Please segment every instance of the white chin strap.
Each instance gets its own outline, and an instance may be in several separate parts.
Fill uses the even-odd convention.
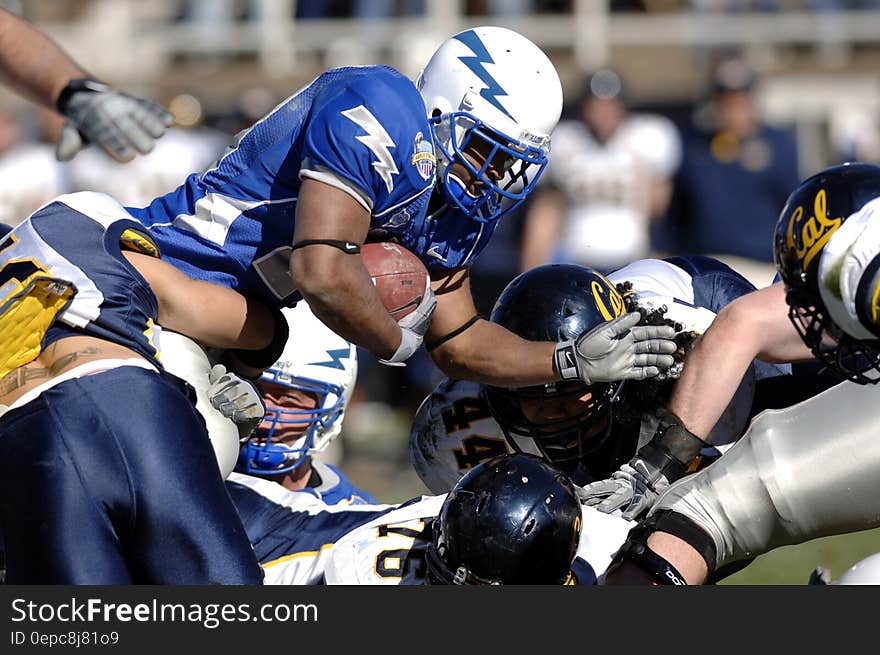
[[[847,219],[831,236],[824,248],[819,260],[818,281],[821,297],[833,321],[847,333],[857,339],[877,339],[876,335],[864,328],[856,310],[856,294],[865,269],[880,253],[880,197],[865,205],[861,210]]]

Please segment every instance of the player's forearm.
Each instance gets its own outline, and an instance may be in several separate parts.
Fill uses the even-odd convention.
[[[275,321],[269,309],[261,303],[247,298],[236,292],[214,284],[191,280],[189,293],[166,297],[160,302],[159,321],[162,326],[182,333],[206,346],[252,350],[262,349],[271,342],[275,328]]]
[[[743,339],[736,332],[736,323],[719,314],[710,328],[697,342],[685,361],[682,374],[675,387],[669,403],[669,408],[694,435],[705,439],[722,414],[735,393],[758,350],[756,346]]]
[[[390,358],[401,343],[401,330],[388,313],[381,301],[360,258],[343,253],[325,252],[323,256],[297,251],[291,261],[291,272],[299,290],[316,316],[336,333],[381,358]],[[314,246],[310,248],[330,248],[326,246]]]
[[[556,344],[552,342],[533,342],[524,340],[503,327],[485,320],[480,320],[465,332],[433,351],[432,355],[435,363],[449,377],[471,380],[491,385],[512,388],[542,384],[558,380],[559,376],[553,365]]]
[[[54,108],[57,97],[70,79],[89,75],[52,40],[27,21],[5,10],[0,10],[0,78],[15,90],[47,107]]]
[[[147,281],[156,299],[158,308],[157,319],[161,326],[182,334],[206,346],[258,350],[268,346],[274,336],[275,320],[270,310],[260,303],[246,298],[233,290],[211,283],[192,279],[171,265],[159,259],[142,254],[127,251],[123,254]]]
[[[706,563],[697,550],[681,539],[672,535],[661,532],[655,532],[648,537],[647,544],[651,551],[660,555],[676,569],[684,578],[688,585],[696,585],[703,584],[708,576],[708,569]],[[656,581],[642,569],[630,562],[623,562],[620,566],[606,574],[604,585],[657,585]]]
[[[698,436],[705,438],[714,426],[735,393],[744,375],[755,358],[776,362],[792,361],[811,357],[809,351],[804,347],[786,315],[783,289],[781,284],[756,291],[736,299],[720,311],[709,328],[698,341],[686,360],[683,371],[670,400],[669,409],[678,416],[689,430]]]

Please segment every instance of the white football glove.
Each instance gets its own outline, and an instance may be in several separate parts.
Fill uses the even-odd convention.
[[[241,439],[249,437],[262,421],[265,415],[266,407],[260,392],[253,383],[230,372],[221,364],[217,364],[212,367],[209,376],[210,386],[207,393],[213,407],[237,425]]]
[[[174,122],[174,116],[156,103],[120,92],[105,84],[92,80],[72,80],[59,99],[58,110],[68,118],[59,136],[55,157],[60,161],[70,161],[88,141],[97,143],[116,160],[122,162],[131,160],[137,152],[145,154],[151,151],[155,142]]]
[[[641,315],[637,312],[630,312],[598,326],[570,340],[557,343],[555,354],[557,367],[563,380],[579,379],[588,385],[600,382],[610,382],[628,379],[641,380],[657,376],[675,363],[672,355],[678,348],[672,339],[676,331],[670,326],[637,326]]]
[[[379,363],[391,366],[405,366],[404,362],[420,347],[430,325],[432,315],[437,305],[436,298],[428,279],[425,292],[419,305],[414,311],[398,321],[402,334],[401,342],[392,357],[386,360],[379,359]]]

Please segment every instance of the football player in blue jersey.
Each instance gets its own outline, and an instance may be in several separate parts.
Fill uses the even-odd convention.
[[[763,412],[754,419],[741,441],[709,468],[670,485],[654,503],[644,523],[623,548],[610,580],[619,583],[698,584],[773,548],[831,535],[870,529],[880,525],[880,497],[877,493],[877,473],[880,457],[876,426],[877,386],[880,375],[880,274],[880,166],[853,162],[825,169],[803,181],[790,195],[777,221],[774,239],[775,260],[782,281],[731,302],[729,313],[716,321],[687,361],[680,392],[672,400],[680,415],[667,429],[702,437],[701,423],[711,418],[740,377],[744,361],[756,355],[775,361],[799,361],[815,358],[846,380],[791,407]],[[643,470],[641,484],[656,488],[657,468]]]
[[[306,303],[302,301],[294,307],[281,310],[288,322],[291,338],[278,360],[256,381],[266,407],[265,417],[256,430],[245,442],[241,450],[235,472],[227,480],[240,483],[248,476],[264,480],[250,482],[252,491],[268,490],[269,496],[276,497],[278,485],[289,491],[307,490],[328,504],[378,504],[370,494],[357,488],[336,468],[313,457],[325,451],[341,432],[345,411],[353,393],[357,375],[357,351],[354,345],[334,333],[316,318]],[[240,511],[252,542],[260,538],[251,532],[247,513]],[[230,484],[229,489],[233,500],[237,502],[241,484]]]
[[[192,277],[219,283],[275,306],[291,305],[302,296],[315,314],[337,333],[393,365],[401,365],[424,341],[438,366],[449,375],[509,386],[544,384],[562,379],[600,382],[614,379],[651,377],[672,364],[672,331],[666,326],[635,326],[637,314],[623,315],[599,333],[573,335],[564,341],[529,342],[477,315],[470,291],[468,268],[486,246],[500,219],[528,196],[548,162],[551,134],[561,113],[562,88],[554,66],[540,49],[520,34],[500,27],[477,27],[457,34],[441,44],[415,82],[386,66],[345,67],[327,71],[239,135],[221,159],[207,171],[190,175],[178,189],[130,212],[148,226],[164,257]],[[433,277],[417,310],[397,323],[385,310],[358,254],[361,243],[392,239],[418,255]]]
[[[190,279],[162,259],[148,232],[115,201],[101,194],[84,193],[62,196],[42,208],[0,240],[0,510],[9,583],[78,584],[259,584],[263,577],[247,537],[224,486],[190,387],[162,367],[159,323],[208,345],[244,349],[241,355],[274,360],[287,337],[286,324],[266,308],[222,286]],[[264,412],[258,395],[222,398],[238,421],[258,423]]]
[[[582,485],[606,478],[651,443],[662,416],[656,413],[667,402],[682,369],[680,362],[655,379],[586,385],[575,381],[511,389],[454,380],[444,380],[418,410],[411,433],[411,459],[420,477],[433,493],[446,492],[461,475],[480,461],[500,453],[520,451],[541,455]],[[535,340],[560,338],[605,324],[627,310],[644,312],[646,321],[674,323],[683,354],[729,302],[755,289],[746,279],[727,266],[711,258],[697,256],[639,260],[605,277],[590,268],[565,263],[538,267],[520,275],[503,290],[490,318],[523,338]],[[787,371],[758,361],[748,367],[748,376],[713,423],[707,445],[697,440],[705,466],[738,439],[746,425],[757,386]]]

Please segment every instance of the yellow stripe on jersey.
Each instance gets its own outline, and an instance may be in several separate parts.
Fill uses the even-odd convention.
[[[323,545],[317,551],[306,551],[287,555],[272,561],[261,564],[261,567],[265,569],[295,559],[308,556],[311,557],[315,557],[325,550],[333,547],[334,543],[328,543]]]
[[[39,355],[44,335],[57,316],[69,305],[76,293],[76,288],[71,282],[47,276],[44,270],[33,264],[37,270],[20,281],[13,276],[3,288],[13,287],[0,301],[0,378],[8,375],[11,371],[32,361]],[[0,271],[8,267],[9,262]]]
[[[128,250],[151,256],[155,258],[160,258],[159,249],[151,240],[131,229],[125,229],[120,236],[120,247],[125,250]]]
[[[156,326],[152,318],[148,318],[147,323],[147,328],[143,332],[144,335],[148,343],[155,353],[155,359],[160,360],[161,353],[154,343],[155,329]]]

